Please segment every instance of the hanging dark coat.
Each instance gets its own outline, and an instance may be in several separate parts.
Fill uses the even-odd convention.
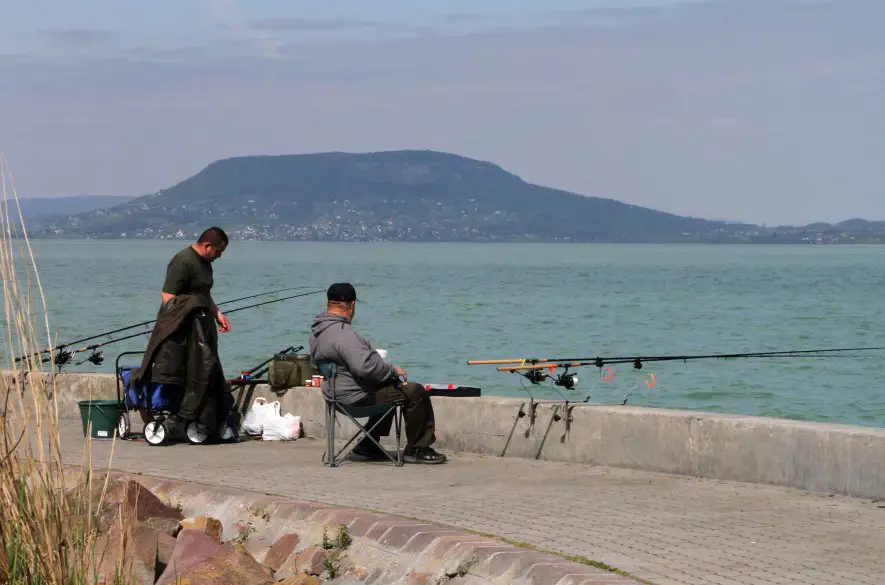
[[[174,410],[183,420],[197,420],[213,434],[227,414],[221,406],[222,393],[230,393],[230,386],[224,378],[222,366],[217,351],[218,339],[214,318],[210,313],[211,303],[205,295],[182,294],[173,298],[161,307],[140,367],[132,376],[133,384],[161,383],[181,388],[182,392]]]

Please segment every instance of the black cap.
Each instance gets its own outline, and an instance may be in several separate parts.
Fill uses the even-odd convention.
[[[334,283],[329,288],[327,292],[327,300],[332,301],[345,302],[349,302],[357,300],[355,288],[349,283]]]

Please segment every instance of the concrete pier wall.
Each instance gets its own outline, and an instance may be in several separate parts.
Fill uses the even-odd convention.
[[[495,397],[467,398],[434,397],[439,448],[490,455],[574,462],[753,483],[768,484],[875,499],[885,499],[885,429],[793,421],[780,419],[622,406],[600,406],[581,404],[536,404],[533,413],[528,400]],[[324,404],[318,388],[294,388],[277,394],[264,385],[235,394],[245,409],[257,396],[280,401],[282,410],[301,416],[307,437],[325,439]],[[115,378],[109,374],[60,374],[55,379],[60,412],[67,416],[76,416],[78,399],[115,397]],[[340,417],[339,436],[350,435],[353,429]]]

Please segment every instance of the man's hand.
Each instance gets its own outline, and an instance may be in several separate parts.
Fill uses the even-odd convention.
[[[217,310],[216,317],[216,321],[219,326],[219,330],[222,332],[226,332],[230,331],[231,327],[230,323],[224,314],[219,310]]]
[[[395,364],[394,369],[397,375],[403,379],[403,381],[407,381],[408,379],[406,371],[400,366]]]

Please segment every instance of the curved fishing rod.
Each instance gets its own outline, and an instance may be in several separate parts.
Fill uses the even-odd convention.
[[[111,344],[141,336],[153,332],[151,331],[142,331],[136,333],[75,349],[65,350],[65,346],[61,347],[56,355],[55,359],[56,367],[60,367],[69,363],[77,353],[89,351],[94,352],[85,361],[76,363],[79,365],[88,361],[96,365],[103,363],[104,357],[102,352],[94,351]],[[226,315],[239,311],[282,301],[327,292],[324,290],[316,290],[292,295],[248,305],[227,311]],[[47,357],[40,360],[44,363],[52,361],[53,357]]]
[[[67,347],[80,343],[126,331],[154,323],[156,319],[147,321],[101,333],[62,344],[36,352],[31,355],[38,355],[62,350]],[[297,287],[290,287],[259,293],[225,301],[217,304],[219,307],[225,305],[241,301],[286,291],[310,288],[306,286],[299,286]],[[15,359],[16,364],[29,356],[20,356]],[[128,339],[134,336],[128,336],[122,339]],[[44,363],[49,360],[43,358]],[[136,335],[147,333],[143,332]]]

